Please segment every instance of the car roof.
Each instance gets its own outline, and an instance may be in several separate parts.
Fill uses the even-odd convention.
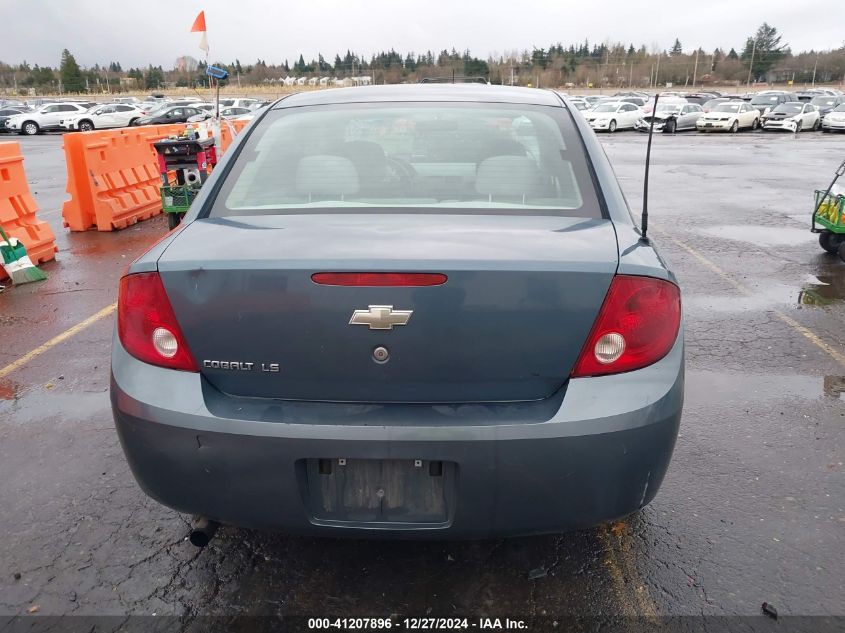
[[[476,84],[471,83],[449,84],[429,83],[425,84],[403,84],[342,88],[296,93],[276,103],[272,109],[317,105],[382,102],[475,102],[541,105],[563,107],[560,98],[550,90]]]

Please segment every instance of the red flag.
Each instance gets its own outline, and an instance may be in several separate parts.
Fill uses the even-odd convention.
[[[190,32],[206,32],[206,25],[204,11],[200,11],[193,24],[191,28]]]
[[[209,49],[207,37],[204,11],[200,11],[193,24],[190,32],[201,32],[202,34],[199,48],[205,52],[207,58]]]

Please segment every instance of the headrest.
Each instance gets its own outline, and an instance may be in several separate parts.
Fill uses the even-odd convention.
[[[296,190],[301,194],[323,196],[337,196],[356,193],[359,189],[359,179],[354,164],[347,158],[331,155],[311,155],[303,158],[299,161],[296,172]]]
[[[340,154],[353,162],[362,181],[367,182],[377,181],[383,178],[386,170],[387,160],[382,146],[375,142],[361,140],[347,141],[341,146]]]
[[[482,161],[477,168],[475,189],[478,193],[491,196],[523,196],[527,194],[535,194],[540,184],[540,174],[535,162],[527,157],[506,155],[508,156],[495,156]]]

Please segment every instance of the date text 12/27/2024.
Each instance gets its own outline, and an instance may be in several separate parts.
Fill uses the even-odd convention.
[[[528,626],[525,620],[505,618],[450,618],[423,617],[419,618],[404,618],[395,620],[391,618],[309,618],[308,623],[309,630],[331,629],[350,630],[388,630],[393,628],[411,630],[466,630],[470,629],[489,630],[527,630]]]

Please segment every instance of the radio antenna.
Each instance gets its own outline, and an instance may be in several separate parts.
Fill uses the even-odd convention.
[[[648,226],[648,202],[649,182],[650,160],[651,151],[654,126],[657,110],[657,105],[660,93],[656,93],[654,97],[654,102],[649,131],[645,164],[644,186],[643,197],[643,204],[641,218],[641,241],[648,243],[648,238],[647,234]]]

